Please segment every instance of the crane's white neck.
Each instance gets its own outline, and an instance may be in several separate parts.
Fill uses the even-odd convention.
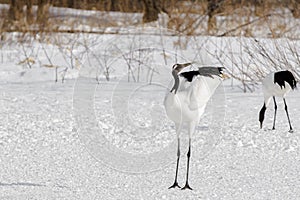
[[[174,71],[173,69],[172,74],[174,78],[174,83],[173,87],[170,92],[176,94],[179,86],[179,80],[178,73],[175,69]]]

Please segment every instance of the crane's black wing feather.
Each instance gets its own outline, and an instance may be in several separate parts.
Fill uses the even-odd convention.
[[[179,75],[183,77],[189,82],[192,82],[194,76],[195,76],[199,75],[199,71],[187,71],[189,72],[184,72]]]
[[[283,71],[275,72],[274,75],[274,83],[277,83],[281,88],[285,88],[285,83],[283,82],[287,82],[290,86],[292,89],[296,88],[296,83],[297,83],[294,76],[293,75],[290,71],[286,70],[287,71]]]
[[[188,82],[192,82],[194,76],[200,75],[202,76],[206,76],[212,78],[214,78],[213,75],[221,77],[224,68],[222,67],[201,67],[196,71],[190,71],[181,73],[180,76],[184,77]]]

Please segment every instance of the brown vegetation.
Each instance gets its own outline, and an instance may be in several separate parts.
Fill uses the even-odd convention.
[[[168,17],[168,27],[166,27],[188,35],[194,35],[198,29],[203,30],[203,34],[208,34],[221,36],[237,34],[243,31],[245,36],[252,36],[251,30],[247,27],[253,23],[258,23],[262,21],[267,21],[269,17],[275,9],[288,9],[296,19],[300,17],[300,0],[244,0],[75,0],[0,0],[0,3],[9,3],[10,7],[8,13],[3,15],[5,20],[0,28],[0,32],[11,31],[45,31],[47,32],[52,31],[56,28],[48,23],[48,10],[50,6],[106,11],[135,12],[143,13],[142,23],[146,23],[158,20],[160,13],[166,13]],[[217,23],[216,16],[231,16],[232,23],[227,21],[225,26],[229,29],[219,31],[221,29]],[[33,13],[33,5],[37,5],[37,12]],[[285,25],[279,24],[280,28],[285,28]],[[207,23],[204,27],[203,22]],[[68,30],[72,32],[77,30]],[[253,21],[253,16],[256,17]]]

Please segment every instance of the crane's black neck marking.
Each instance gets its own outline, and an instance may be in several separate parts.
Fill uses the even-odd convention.
[[[179,75],[183,77],[189,82],[192,82],[194,76],[196,76],[200,74],[199,71],[187,71],[189,72],[184,72]]]
[[[266,108],[265,102],[259,113],[259,117],[260,127],[261,129],[263,124]]]
[[[174,80],[174,84],[170,92],[172,93],[173,91],[175,95],[176,94],[179,86],[179,81],[178,72],[175,70],[173,70],[172,73]]]
[[[291,72],[287,70],[286,71],[282,71],[276,72],[274,74],[274,84],[278,83],[277,84],[282,88],[280,89],[285,88],[285,82],[287,82],[290,86],[292,89],[296,88],[296,82],[295,78]]]

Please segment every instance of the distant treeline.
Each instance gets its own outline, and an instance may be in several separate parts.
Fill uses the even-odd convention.
[[[221,4],[228,6],[238,7],[247,5],[260,6],[269,6],[271,3],[275,6],[284,6],[293,8],[292,7],[297,7],[296,4],[300,4],[300,0],[0,0],[0,3],[9,4],[15,3],[16,4],[21,4],[28,5],[26,4],[36,5],[48,3],[54,6],[60,7],[64,7],[80,9],[92,9],[106,11],[136,12],[144,12],[145,6],[152,6],[157,8],[155,9],[164,9],[168,10],[168,8],[176,6],[182,6],[182,2],[189,2],[203,4],[212,4],[216,5]]]
[[[157,21],[159,13],[165,13],[169,16],[171,21],[174,17],[174,13],[178,14],[179,13],[194,13],[208,16],[208,29],[214,29],[216,26],[216,22],[215,18],[216,14],[229,15],[233,13],[237,8],[248,7],[254,7],[253,11],[255,15],[263,17],[268,16],[268,13],[271,9],[280,7],[289,9],[295,18],[300,18],[300,0],[0,0],[0,3],[10,4],[9,11],[1,16],[6,21],[1,28],[2,30],[13,29],[20,29],[33,23],[40,24],[39,29],[47,26],[48,12],[48,8],[51,6],[93,10],[108,11],[133,12],[138,12],[143,13],[143,22]],[[33,5],[38,5],[37,13],[33,13]]]

